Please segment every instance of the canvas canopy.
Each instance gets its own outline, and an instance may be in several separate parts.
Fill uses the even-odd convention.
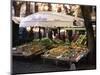
[[[22,18],[18,17],[12,17],[12,19],[16,24],[20,24],[20,22]]]
[[[73,21],[76,19],[72,16],[59,13],[51,12],[37,12],[39,13],[35,13],[26,17],[22,19],[20,23],[20,27],[27,27],[31,26],[32,27],[37,27],[35,26],[39,27],[37,26],[44,27],[73,27]],[[77,18],[77,22],[76,22],[78,27],[83,27],[84,25],[84,20],[81,18]]]

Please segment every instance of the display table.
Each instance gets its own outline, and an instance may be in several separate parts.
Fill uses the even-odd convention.
[[[17,47],[13,48],[12,49],[12,56],[19,57],[24,57],[28,58],[26,57],[36,56],[41,54],[46,50],[42,48],[37,50],[32,51],[31,49],[33,48],[28,48],[28,50],[26,52],[24,47],[26,46],[21,46],[19,47],[15,48]]]
[[[54,61],[57,66],[59,62],[62,61],[69,63],[70,67],[69,70],[76,70],[76,65],[75,64],[79,62],[83,57],[86,57],[89,52],[89,50],[86,51],[88,52],[85,52],[81,54],[80,54],[76,57],[73,56],[72,58],[67,57],[63,57],[62,55],[55,57],[52,56],[52,57],[48,54],[41,55],[41,58],[43,58],[43,62],[45,65],[45,63],[47,59],[52,60]]]

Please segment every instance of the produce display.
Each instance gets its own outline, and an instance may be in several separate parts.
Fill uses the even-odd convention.
[[[16,52],[21,54],[25,56],[29,56],[33,54],[37,54],[39,51],[39,54],[43,52],[44,52],[45,48],[44,46],[35,41],[36,42],[33,42],[26,44],[16,47]]]
[[[52,40],[48,38],[44,38],[40,40],[39,43],[44,46],[45,46],[46,49],[50,49],[56,47],[58,45],[54,44],[53,40]]]
[[[41,40],[37,39],[36,39],[29,43],[27,43],[23,45],[16,47],[17,55],[18,53],[25,56],[29,56],[33,54],[36,55],[40,55],[38,54],[45,53],[41,56],[44,58],[48,58],[55,59],[64,60],[77,61],[82,57],[88,53],[89,51],[87,48],[85,42],[86,44],[86,35],[80,35],[78,39],[77,40],[73,42],[74,41],[70,42],[67,38],[65,42],[59,39],[52,40],[48,38],[42,38]]]
[[[53,48],[51,49],[46,52],[47,53],[49,54],[48,57],[55,57],[55,59],[58,55],[59,56],[64,53],[67,49],[67,47],[65,46],[59,46],[55,48]]]
[[[87,39],[86,35],[80,35],[78,39],[74,42],[72,42],[71,45],[74,43],[76,45],[80,45],[78,46],[82,45],[86,45],[86,39]]]
[[[89,50],[85,47],[74,47],[74,48],[70,46],[59,46],[56,48],[54,48],[50,50],[45,53],[44,53],[43,57],[48,58],[52,58],[50,59],[54,58],[53,59],[55,58],[61,60],[68,60],[77,61],[80,59],[77,59],[79,56],[87,54]],[[81,57],[80,56],[80,58],[81,58]]]
[[[83,42],[87,42],[83,40],[87,39],[86,38],[86,35],[80,35],[79,37],[75,42],[71,42],[71,44],[69,45],[63,44],[59,45],[55,48],[53,48],[44,53],[45,54],[41,56],[44,58],[55,59],[67,61],[76,61],[77,62],[78,61],[89,52],[88,48],[86,46]]]
[[[76,62],[80,60],[83,56],[87,54],[89,51],[86,47],[77,47],[75,48],[69,48],[69,50],[68,50],[63,54],[62,55],[61,59],[65,60],[76,61]]]
[[[15,48],[17,49],[13,51],[14,55],[18,55],[21,56],[19,55],[29,56],[33,54],[36,55],[38,55],[44,52],[49,49],[56,47],[57,45],[52,42],[54,41],[52,41],[48,38],[44,38],[40,40],[38,39],[36,39],[29,43],[25,43],[24,45],[18,46]]]

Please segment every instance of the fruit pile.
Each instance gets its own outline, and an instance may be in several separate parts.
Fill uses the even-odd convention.
[[[58,47],[50,49],[48,52],[49,53],[49,57],[55,57],[59,56],[64,53],[67,49],[67,47],[65,46],[58,46]]]
[[[69,47],[69,51],[68,49],[63,55],[62,53],[62,58],[64,58],[70,60],[76,60],[76,58],[82,55],[84,55],[88,53],[88,49],[84,47],[75,47],[77,48],[72,48],[70,49]]]
[[[29,56],[27,55],[33,55],[31,54],[37,55],[42,53],[50,49],[57,47],[57,44],[56,44],[51,40],[48,38],[44,38],[40,40],[36,39],[31,42],[27,43],[24,44],[16,47],[17,54],[19,51],[20,53],[21,54]]]
[[[80,35],[78,39],[75,42],[71,42],[70,45],[67,45],[63,43],[57,46],[56,48],[53,48],[49,50],[47,52],[45,52],[43,56],[47,58],[51,58],[52,59],[52,58],[55,58],[60,60],[76,60],[78,57],[81,58],[81,56],[83,56],[86,55],[89,52],[88,48],[86,47],[86,43],[85,42],[86,42],[86,35]],[[79,56],[80,56],[80,57]]]
[[[61,60],[75,60],[78,56],[87,54],[88,53],[88,49],[85,47],[74,47],[74,48],[71,46],[58,46],[58,47],[48,50],[49,51],[44,53],[44,58],[46,54],[47,55],[46,58],[52,58],[50,59],[54,58],[52,59],[56,58]],[[60,58],[58,58],[58,57],[59,57]]]
[[[43,38],[40,40],[37,39],[36,41],[36,39],[29,43],[27,43],[23,45],[16,47],[19,52],[25,55],[30,55],[34,54],[35,55],[40,54],[44,52],[44,56],[47,55],[49,55],[46,57],[56,58],[60,56],[61,58],[70,59],[74,58],[74,59],[78,57],[78,56],[82,54],[86,54],[88,51],[87,47],[86,49],[86,43],[85,45],[86,39],[86,35],[80,35],[78,39],[76,41],[72,42],[70,42],[67,38],[65,42],[63,41],[58,39],[52,40],[48,38]]]
[[[24,55],[28,56],[29,55],[36,54],[37,52],[41,52],[39,53],[43,52],[44,49],[45,51],[45,47],[40,44],[37,44],[36,42],[34,43],[30,43],[26,44],[16,47],[17,51],[19,51]]]

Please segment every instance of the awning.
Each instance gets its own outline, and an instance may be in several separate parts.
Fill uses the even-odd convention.
[[[18,17],[12,17],[12,19],[16,24],[20,24],[20,21],[24,18]]]
[[[72,16],[59,13],[51,12],[37,12],[39,13],[35,13],[26,17],[22,19],[20,23],[20,27],[30,27],[28,26],[34,27],[32,26],[36,27],[34,26],[47,27],[73,27],[73,22],[75,18]],[[84,26],[84,20],[81,18],[77,18],[77,26],[82,27]]]

